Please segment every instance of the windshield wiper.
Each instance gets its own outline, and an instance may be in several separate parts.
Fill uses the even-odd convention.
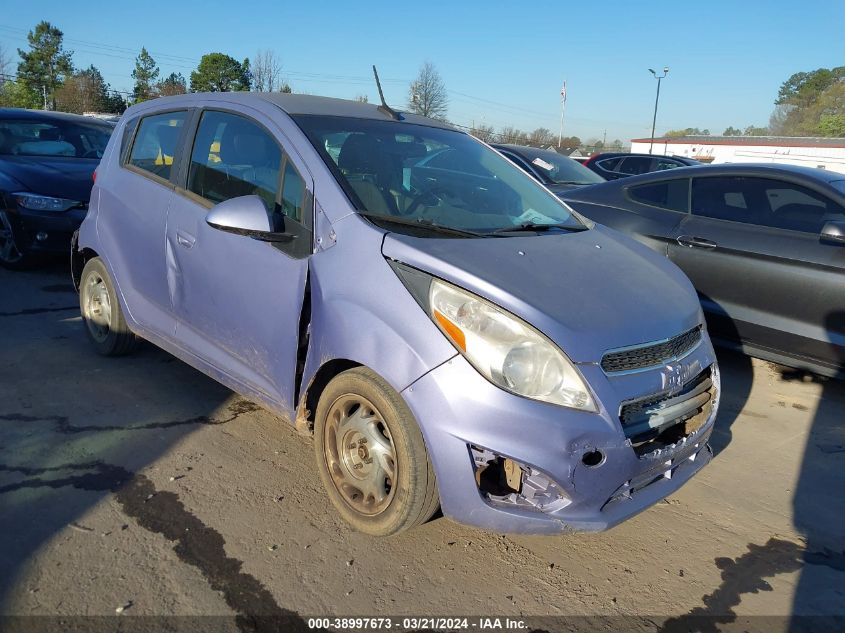
[[[551,229],[558,229],[573,232],[585,231],[589,228],[585,226],[576,226],[565,224],[555,224],[526,222],[515,226],[498,228],[491,232],[494,234],[498,234],[516,232],[538,232],[547,231]]]
[[[486,235],[481,233],[465,229],[451,227],[438,224],[428,219],[422,218],[411,219],[397,216],[380,214],[358,211],[358,214],[366,218],[377,221],[381,221],[398,225],[420,228],[447,234],[477,237],[486,237]]]

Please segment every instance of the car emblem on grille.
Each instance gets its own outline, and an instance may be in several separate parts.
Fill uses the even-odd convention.
[[[681,391],[686,383],[692,378],[700,372],[701,367],[698,360],[688,365],[681,363],[675,363],[666,365],[662,371],[661,377],[662,381],[662,389],[668,391],[670,395],[674,395]]]

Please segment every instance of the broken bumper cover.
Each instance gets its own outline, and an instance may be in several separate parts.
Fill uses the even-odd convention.
[[[697,372],[710,371],[715,383],[713,403],[701,425],[676,443],[638,455],[623,429],[619,415],[621,406],[627,401],[666,390],[665,368],[617,376],[605,374],[598,365],[578,365],[599,403],[599,413],[583,412],[515,396],[490,384],[459,355],[436,368],[404,390],[403,395],[420,424],[438,479],[443,513],[456,521],[495,531],[517,533],[549,533],[606,530],[639,513],[678,489],[710,461],[712,454],[707,444],[718,409],[718,370],[711,344],[706,338],[683,362]],[[498,496],[487,493],[477,478],[480,455],[512,460],[522,468],[521,492]]]

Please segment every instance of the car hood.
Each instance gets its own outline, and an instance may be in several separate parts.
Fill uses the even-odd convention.
[[[0,170],[23,185],[29,192],[87,202],[89,201],[92,185],[92,174],[99,163],[99,159],[38,156],[1,156],[0,161]]]
[[[557,343],[573,361],[583,363],[598,362],[606,350],[673,337],[703,322],[700,306],[691,283],[675,265],[624,235],[597,224],[593,229],[575,233],[541,234],[521,237],[465,239],[431,239],[388,233],[383,243],[383,255],[442,278],[486,298],[530,323]]]

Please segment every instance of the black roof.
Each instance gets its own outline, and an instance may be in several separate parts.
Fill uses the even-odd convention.
[[[54,111],[36,110],[16,108],[0,108],[0,119],[32,120],[35,121],[53,121],[60,120],[77,123],[101,125],[105,127],[113,128],[114,124],[95,117],[86,116],[75,114]]]

